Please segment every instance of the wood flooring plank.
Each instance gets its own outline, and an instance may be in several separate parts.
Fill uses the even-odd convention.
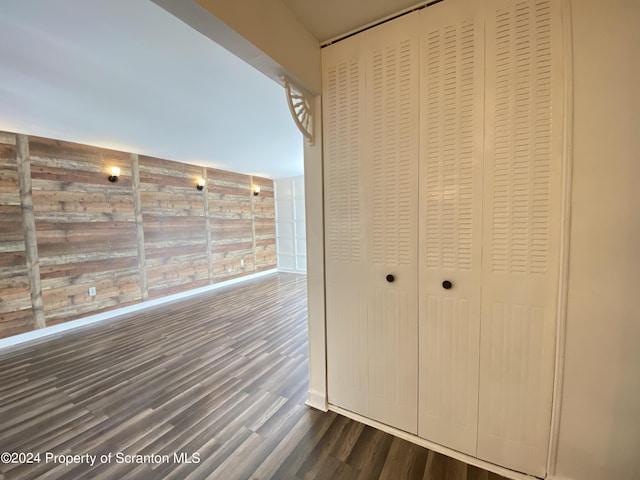
[[[361,433],[351,453],[345,462],[355,467],[361,472],[358,478],[362,479],[379,478],[394,437],[393,437],[371,427],[366,426]]]
[[[293,473],[286,473],[290,466],[293,460],[292,455],[293,450],[299,446],[310,430],[316,429],[317,422],[322,419],[324,425],[326,421],[335,418],[336,414],[332,413],[323,414],[313,411],[304,411],[304,409],[297,409],[300,416],[292,427],[280,440],[274,447],[270,454],[251,476],[252,479],[264,479],[294,477]],[[267,430],[263,433],[267,434]]]
[[[244,451],[240,461],[234,463],[226,462],[227,464],[221,472],[216,475],[222,478],[252,478],[254,473],[265,461],[273,451],[278,444],[277,439],[282,438],[289,432],[304,412],[304,408],[300,407],[295,410],[291,410],[285,418],[277,424],[277,428],[270,430],[270,435],[266,435],[255,432],[253,447],[249,450]],[[226,477],[224,475],[231,475]]]
[[[311,480],[368,479],[497,480],[501,477],[432,452],[334,413],[323,413],[304,406],[308,388],[308,351],[305,276],[281,273],[167,304],[47,338],[0,354],[0,449],[75,454],[167,455],[170,461],[138,463],[60,464],[0,465],[0,480],[96,478],[140,479]],[[180,462],[194,454],[198,454],[200,462]],[[173,453],[188,455],[176,460]]]
[[[206,476],[202,479],[214,479],[225,480],[231,478],[249,478],[246,476],[253,471],[259,459],[256,459],[255,453],[261,446],[265,440],[253,431],[249,436],[228,455],[222,461],[212,472],[210,469],[202,469]]]
[[[468,480],[489,480],[489,472],[486,471],[474,466],[469,466],[468,469]],[[500,478],[499,476],[496,478]]]
[[[291,477],[297,477],[303,464],[308,461],[310,457],[314,458],[321,455],[321,449],[316,447],[326,431],[335,419],[335,416],[320,416],[310,429],[306,431],[298,443],[281,463],[278,469],[271,478]]]
[[[351,421],[345,417],[339,417],[344,420],[344,427],[337,437],[329,447],[329,454],[335,457],[339,460],[345,463],[351,453],[363,430],[365,425],[358,422]]]
[[[426,466],[423,477],[423,480],[444,480],[446,473],[446,462],[445,464],[446,457],[436,452],[430,451],[427,458]]]
[[[447,456],[445,461],[446,467],[446,474],[443,480],[467,480],[467,470],[468,466],[464,463],[458,460],[448,457]]]
[[[379,478],[391,480],[397,479],[416,480],[421,480],[426,465],[427,453],[425,449],[419,448],[402,439],[394,438]]]

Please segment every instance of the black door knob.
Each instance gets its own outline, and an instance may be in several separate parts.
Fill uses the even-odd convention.
[[[452,283],[450,281],[446,280],[442,282],[442,287],[447,290],[452,288]]]
[[[387,282],[391,283],[394,282],[395,278],[393,274],[388,274],[386,277]]]

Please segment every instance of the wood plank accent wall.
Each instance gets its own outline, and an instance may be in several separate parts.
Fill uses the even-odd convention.
[[[31,163],[29,151],[29,141],[27,135],[19,134],[16,137],[17,160],[21,208],[22,214],[25,248],[27,272],[29,279],[30,294],[35,328],[44,328],[46,325],[44,313],[42,289],[41,284],[40,267],[37,244],[36,227],[32,194]]]
[[[37,137],[29,137],[34,207],[46,323],[50,325],[138,302],[141,298],[134,207],[131,179],[131,163],[129,154]],[[120,180],[116,183],[107,182],[108,170],[112,166],[121,167]],[[94,285],[98,295],[90,297],[87,290]]]
[[[207,169],[211,227],[213,259],[213,277],[216,282],[245,275],[249,272],[253,273],[255,269],[253,249],[253,241],[251,207],[251,176],[215,169]]]
[[[212,240],[210,214],[208,189],[203,192],[203,200],[205,224],[205,228],[207,251],[208,278],[211,280],[213,277],[213,255],[211,245]],[[202,179],[204,183],[205,188],[208,183],[208,168],[202,168]]]
[[[142,204],[140,190],[139,159],[138,154],[131,154],[132,176],[132,183],[134,206],[136,229],[140,283],[141,295],[143,301],[149,298],[146,269],[144,233],[142,210]]]
[[[203,192],[196,190],[197,179],[202,176],[202,168],[141,155],[139,158],[141,198],[143,217],[147,279],[150,299],[209,285]]]
[[[200,167],[151,157],[33,136],[28,136],[36,233],[45,322],[47,326],[140,302],[147,298],[156,298],[276,267],[273,180],[253,178],[262,188],[259,198],[251,196],[251,176]],[[22,209],[20,202],[16,135],[0,131],[0,338],[34,330],[34,319],[26,260]],[[107,179],[111,165],[121,167],[120,181],[111,184]],[[208,181],[204,191],[197,191],[196,182],[202,176]],[[88,296],[88,287],[96,287],[97,296]],[[252,203],[257,217],[252,219]]]
[[[30,292],[30,286],[27,268],[18,175],[16,140],[15,134],[0,133],[0,332],[5,336],[18,334],[34,329],[34,322]]]
[[[253,184],[260,187],[260,194],[253,197],[255,244],[256,270],[261,271],[273,268],[277,263],[277,255],[275,225],[275,209],[273,181],[269,179],[253,176]]]

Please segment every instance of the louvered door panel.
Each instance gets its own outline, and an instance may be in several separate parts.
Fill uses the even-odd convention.
[[[362,60],[357,58],[348,58],[326,69],[325,78],[326,87],[324,105],[325,114],[324,125],[327,140],[325,144],[326,157],[325,172],[327,187],[326,212],[327,219],[326,234],[328,261],[343,262],[357,265],[364,260],[364,252],[362,247],[361,232],[363,227],[360,182],[362,153],[362,136],[364,108],[364,66]]]
[[[369,415],[369,354],[367,333],[369,326],[370,303],[372,296],[367,285],[360,284],[355,280],[351,282],[327,282],[327,362],[329,403],[363,415]]]
[[[323,118],[324,144],[325,230],[328,398],[331,403],[364,415],[368,414],[369,373],[367,328],[371,294],[366,283],[368,265],[364,231],[365,202],[362,176],[366,169],[362,163],[365,156],[363,149],[365,130],[365,59],[362,54],[363,44],[361,39],[354,38],[336,47],[329,47],[323,50]]]
[[[419,436],[471,455],[476,455],[480,305],[482,203],[483,56],[483,19],[466,1],[449,0],[421,11],[421,71],[420,238],[419,313],[420,323]],[[441,287],[444,280],[452,281],[453,286],[449,291]]]
[[[367,205],[370,272],[368,280],[373,292],[373,302],[370,317],[369,339],[370,371],[370,417],[414,434],[417,430],[417,268],[416,262],[418,236],[417,219],[419,115],[418,111],[419,69],[417,26],[418,14],[411,14],[370,31],[367,41],[367,108],[370,136],[365,148],[369,165],[364,177],[370,187]],[[389,273],[396,279],[390,283],[385,279]]]
[[[418,105],[418,70],[417,14],[413,14],[323,49],[324,90],[323,97],[324,120],[327,311],[328,389],[330,403],[413,433],[417,432],[417,267],[415,263],[417,243]],[[390,284],[385,278],[392,273],[396,280]]]
[[[547,0],[493,1],[487,14],[486,53],[486,80],[487,84],[485,158],[483,282],[478,456],[489,461],[538,476],[545,476],[552,398],[558,279],[562,160],[562,66],[560,50],[558,2]]]
[[[372,245],[371,258],[375,265],[402,267],[411,266],[415,257],[417,238],[415,223],[417,208],[414,196],[417,191],[417,130],[418,112],[416,103],[417,81],[417,48],[412,38],[408,37],[394,44],[382,47],[371,53],[368,74],[373,92],[368,105],[371,116],[372,137],[370,146],[371,170]]]
[[[561,213],[563,94],[559,4],[554,0],[449,0],[387,23],[323,49],[323,98],[328,389],[330,403],[480,458],[528,474],[544,477],[548,445],[553,377]],[[452,289],[443,289],[443,280],[452,281]]]

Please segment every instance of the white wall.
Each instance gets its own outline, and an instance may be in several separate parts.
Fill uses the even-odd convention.
[[[304,146],[305,210],[307,249],[307,282],[308,304],[309,356],[309,396],[307,404],[318,409],[327,411],[326,360],[325,299],[324,242],[323,175],[323,156],[322,143],[317,140],[313,146],[305,141]],[[314,123],[314,138],[322,139],[322,125],[321,118],[317,117]],[[314,112],[321,112],[321,97],[317,95],[314,99]]]
[[[276,224],[278,270],[302,273],[306,273],[306,235],[304,181],[304,176],[282,178],[274,180],[275,194]]]
[[[640,0],[572,0],[574,79],[574,131],[572,213],[564,386],[556,474],[557,478],[580,480],[640,480]]]
[[[285,4],[280,0],[151,0],[263,73],[279,82],[282,75],[286,75],[313,94],[318,94],[321,89],[321,70],[320,43],[304,26]]]

